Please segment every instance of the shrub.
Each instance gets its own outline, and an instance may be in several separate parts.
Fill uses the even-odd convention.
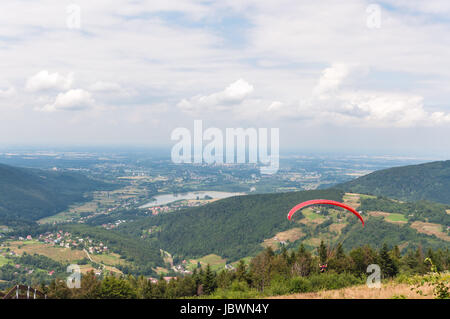
[[[303,277],[295,277],[291,280],[290,285],[290,292],[293,293],[301,293],[308,292],[312,291],[312,286],[311,282],[307,279]]]

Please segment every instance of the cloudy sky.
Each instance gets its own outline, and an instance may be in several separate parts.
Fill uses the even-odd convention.
[[[427,154],[450,153],[450,2],[446,0],[399,0],[371,2],[361,0],[333,1],[264,0],[178,1],[97,0],[93,1],[1,0],[0,8],[0,145],[171,145],[170,132],[177,127],[192,128],[194,119],[202,119],[204,128],[279,127],[281,148],[304,150],[344,149],[355,153],[368,151]]]

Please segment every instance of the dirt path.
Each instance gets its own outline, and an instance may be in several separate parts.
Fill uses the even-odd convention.
[[[83,249],[86,254],[91,262],[94,262],[90,255],[86,249]]]

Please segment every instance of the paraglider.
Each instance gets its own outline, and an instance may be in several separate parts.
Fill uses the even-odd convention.
[[[361,221],[363,226],[364,226],[364,221],[360,214],[354,209],[346,204],[331,200],[319,199],[314,199],[316,200],[311,200],[300,203],[295,206],[289,211],[288,216],[287,216],[290,221],[292,216],[292,215],[299,210],[308,206],[315,205],[323,205],[323,204],[336,206],[341,207],[351,212],[357,216]]]

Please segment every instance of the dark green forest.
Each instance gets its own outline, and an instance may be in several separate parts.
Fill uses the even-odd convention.
[[[377,171],[337,186],[337,187],[346,191],[383,196],[406,201],[414,201],[425,200],[443,203],[450,204],[450,160],[445,161],[440,161],[422,164],[391,168]]]
[[[203,256],[212,253],[217,254],[232,261],[251,255],[254,255],[261,250],[260,244],[266,239],[272,237],[277,233],[293,227],[293,223],[288,221],[286,217],[288,210],[300,202],[316,198],[320,198],[336,200],[341,200],[344,192],[334,189],[326,190],[239,196],[217,201],[205,206],[187,209],[169,214],[150,217],[127,223],[118,228],[120,232],[138,237],[153,226],[161,226],[160,231],[155,233],[154,237],[160,242],[161,248],[174,254],[189,257]]]
[[[115,185],[92,179],[78,173],[21,168],[0,164],[0,224],[15,226],[25,224],[29,221],[34,221],[44,217],[54,215],[64,210],[72,203],[86,201],[90,199],[86,194],[95,190],[106,189],[112,189]]]

